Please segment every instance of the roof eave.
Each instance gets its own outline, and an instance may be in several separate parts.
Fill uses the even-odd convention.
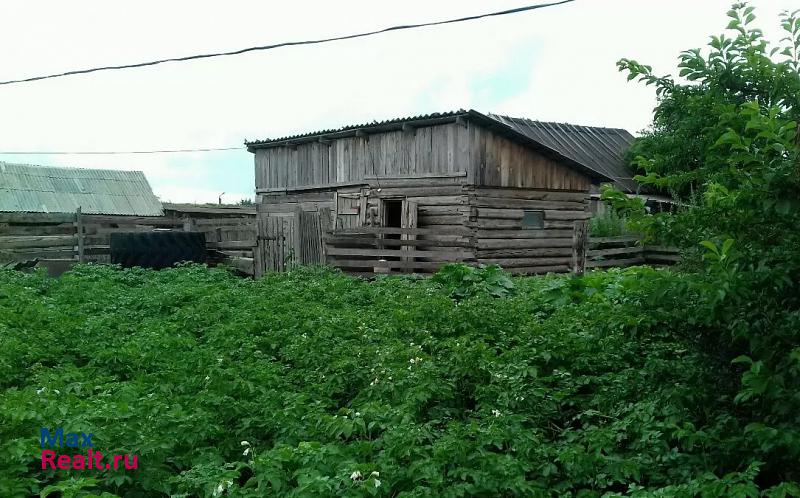
[[[248,151],[252,153],[256,150],[261,149],[298,145],[317,141],[321,139],[329,140],[353,137],[360,133],[370,134],[401,130],[406,126],[417,127],[430,126],[454,122],[459,118],[467,117],[469,110],[441,116],[414,118],[389,122],[371,124],[349,127],[339,130],[331,130],[312,133],[305,135],[272,140],[245,142]]]

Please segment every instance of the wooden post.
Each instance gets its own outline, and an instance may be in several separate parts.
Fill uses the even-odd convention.
[[[294,216],[294,228],[292,240],[293,256],[292,267],[307,263],[302,259],[302,232],[305,228],[301,221],[303,212],[298,203],[298,207],[295,209]]]
[[[331,223],[332,225],[331,212],[330,208],[319,208],[318,212],[320,223],[321,263],[324,265],[328,263],[327,256],[327,249],[326,238],[332,230]]]
[[[84,260],[84,246],[85,242],[84,237],[84,231],[82,211],[80,205],[76,209],[76,230],[78,250],[78,261],[82,263]]]
[[[573,245],[573,271],[576,275],[581,276],[584,274],[586,266],[586,256],[588,244],[588,221],[584,220],[578,220],[574,222]]]

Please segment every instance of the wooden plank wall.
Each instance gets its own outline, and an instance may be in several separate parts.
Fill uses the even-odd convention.
[[[338,138],[325,143],[315,142],[255,150],[256,190],[260,192],[283,189],[336,187],[345,184],[366,183],[370,177],[393,178],[462,173],[466,178],[466,183],[481,186],[495,186],[580,191],[589,189],[591,182],[589,178],[569,167],[546,157],[535,150],[470,122],[421,127],[408,131],[390,131],[359,137]]]
[[[165,204],[165,216],[183,220],[191,231],[204,232],[208,249],[215,249],[232,257],[252,258],[256,239],[256,206],[202,206],[182,204]]]
[[[379,189],[371,186],[366,204],[367,209],[379,209],[382,199],[403,199],[416,204],[417,208],[417,228],[434,228],[438,227],[443,229],[464,227],[469,218],[468,194],[469,188],[462,184],[459,178],[441,178],[437,179],[417,178],[400,181],[383,183]]]
[[[594,237],[589,240],[589,249],[587,253],[587,267],[592,268],[627,267],[645,264],[656,266],[668,266],[679,262],[681,258],[679,248],[650,245],[642,245],[640,237],[630,236],[619,236],[617,237]]]
[[[78,260],[78,249],[82,242],[85,262],[110,263],[110,238],[112,233],[121,232],[152,231],[156,229],[201,231],[205,233],[208,248],[218,250],[232,257],[251,258],[256,235],[254,207],[233,212],[217,213],[206,211],[180,211],[168,208],[166,216],[152,217],[108,215],[80,215],[82,234],[78,229],[78,214],[18,213],[0,213],[0,260],[19,261],[36,258],[43,259],[65,259]]]
[[[540,190],[497,188],[477,188],[470,195],[470,204],[473,212],[469,225],[475,228],[477,245],[477,262],[484,264],[497,264],[513,273],[528,274],[570,271],[572,264],[572,253],[574,222],[590,217],[587,192],[550,191]],[[544,227],[540,229],[522,229],[522,219],[525,210],[542,211],[544,220]]]
[[[331,265],[348,272],[361,274],[378,273],[432,273],[448,263],[459,262],[474,264],[474,240],[469,229],[463,226],[458,228],[410,228],[366,227],[335,230],[328,233],[325,238],[327,261]]]
[[[291,238],[278,234],[293,230],[298,213],[312,213],[316,215],[321,211],[329,212],[330,220],[323,220],[336,230],[356,229],[369,224],[367,213],[379,211],[382,199],[402,199],[417,204],[417,227],[452,228],[463,228],[469,214],[467,188],[463,185],[464,175],[440,177],[423,177],[387,180],[370,180],[362,186],[340,187],[334,190],[264,194],[258,207],[259,227],[259,236],[264,237],[264,269],[281,271],[287,265],[277,256],[268,256],[276,251],[286,256],[288,249],[284,248],[272,249],[273,238],[278,238],[284,246],[291,248],[293,243]],[[314,264],[318,262],[316,257],[307,256],[302,252],[296,252],[300,264]],[[277,228],[275,219],[280,219],[281,229]],[[420,239],[426,239],[423,234]]]
[[[463,171],[469,165],[469,132],[466,124],[450,123],[402,131],[383,132],[361,137],[351,137],[335,139],[328,143],[311,142],[290,147],[277,147],[255,150],[255,174],[257,190],[316,186],[320,187],[340,183],[358,183],[371,176],[412,176],[436,173],[452,173]]]
[[[470,131],[471,159],[475,172],[475,184],[481,186],[510,187],[578,191],[587,191],[592,183],[589,178],[569,167],[546,157],[526,146],[484,128],[471,126]]]

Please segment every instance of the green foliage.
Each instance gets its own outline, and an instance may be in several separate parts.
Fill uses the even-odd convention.
[[[712,37],[708,51],[690,50],[681,54],[680,75],[686,81],[654,76],[650,67],[623,58],[618,64],[630,77],[655,86],[659,101],[652,130],[634,145],[631,158],[642,171],[639,181],[667,190],[683,203],[677,214],[654,217],[650,230],[669,242],[697,249],[703,264],[687,285],[667,289],[672,296],[693,293],[707,304],[690,316],[676,308],[675,318],[693,326],[700,349],[731,365],[733,372],[721,370],[717,383],[729,372],[738,382],[726,423],[734,420],[742,429],[740,454],[749,458],[748,471],[756,483],[788,481],[769,492],[769,496],[797,495],[798,489],[783,469],[800,467],[800,297],[800,152],[797,120],[800,115],[800,22],[799,11],[782,13],[781,24],[787,36],[773,49],[754,26],[754,7],[737,4],[729,11],[731,36]],[[741,488],[719,488],[715,495],[736,494],[753,497],[758,493],[746,477]],[[675,493],[693,496],[702,492],[678,486]]]
[[[506,297],[512,294],[514,290],[514,284],[507,274],[498,266],[494,265],[473,267],[465,264],[457,263],[444,266],[431,280],[440,284],[449,291],[451,297],[458,300],[483,294],[499,298]]]
[[[611,237],[620,236],[628,233],[626,226],[626,218],[622,217],[613,210],[607,210],[600,214],[595,214],[589,221],[589,232],[592,237]]]
[[[507,276],[492,267],[468,272],[456,264],[432,279],[385,278],[369,283],[324,269],[299,269],[253,281],[236,279],[225,272],[190,265],[160,272],[87,265],[54,280],[42,275],[0,271],[0,453],[0,495],[12,497],[62,490],[65,496],[403,496],[796,496],[799,419],[795,407],[799,349],[778,383],[771,359],[749,356],[746,339],[718,350],[709,346],[728,330],[725,317],[757,296],[740,291],[754,275],[736,270],[734,248],[725,243],[708,249],[721,263],[695,275],[643,268],[590,273],[583,277],[514,278],[514,293],[490,289],[508,289]],[[37,432],[42,426],[94,432],[96,450],[140,455],[138,471],[41,471]],[[764,316],[789,335],[799,328],[800,316]],[[721,271],[727,271],[729,293],[718,292]]]
[[[607,237],[631,234],[648,236],[653,231],[649,228],[654,218],[648,212],[643,199],[629,196],[610,185],[602,185],[601,190],[601,199],[607,206],[606,211],[591,218],[589,226],[591,235],[598,237]]]

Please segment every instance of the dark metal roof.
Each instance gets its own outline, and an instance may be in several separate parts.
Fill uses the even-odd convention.
[[[0,162],[0,211],[15,212],[72,213],[80,206],[83,213],[88,214],[155,216],[163,215],[161,203],[153,193],[142,171],[127,171],[37,166]]]
[[[599,172],[613,180],[617,187],[626,192],[636,192],[637,184],[632,180],[633,174],[624,161],[623,155],[635,138],[625,129],[573,125],[565,123],[544,122],[492,114],[489,117],[506,125],[534,140],[549,147],[595,171]]]
[[[331,139],[353,136],[358,132],[377,133],[401,129],[405,125],[419,127],[452,122],[460,118],[470,120],[530,147],[547,156],[565,163],[598,181],[612,181],[624,191],[635,192],[636,188],[632,173],[623,160],[623,154],[635,138],[625,130],[536,121],[462,109],[462,110],[392,119],[294,135],[279,138],[244,142],[249,151],[253,152],[257,149],[299,144],[316,140],[320,138]]]

